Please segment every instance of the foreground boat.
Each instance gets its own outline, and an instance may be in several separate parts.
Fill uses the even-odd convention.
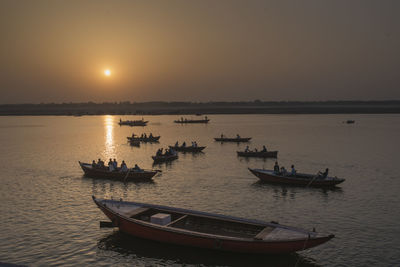
[[[160,136],[154,136],[150,137],[127,137],[128,141],[132,142],[134,141],[143,142],[147,143],[145,142],[159,142]]]
[[[275,222],[266,222],[183,209],[157,205],[113,200],[98,199],[93,196],[93,200],[96,204],[112,222],[113,226],[118,227],[121,232],[137,237],[161,242],[194,247],[234,252],[266,254],[289,253],[306,249],[320,245],[332,239],[335,235],[323,235],[316,232],[282,225]]]
[[[116,180],[125,181],[149,181],[160,171],[156,170],[141,170],[129,169],[125,172],[121,171],[118,169],[114,171],[110,172],[107,167],[96,167],[94,168],[91,164],[87,163],[83,163],[79,161],[81,167],[84,172],[85,176],[93,178],[99,178]]]
[[[175,150],[173,151],[186,152],[194,152],[192,153],[200,152],[206,147],[204,146],[200,146],[196,147],[190,146],[169,146],[169,148]]]
[[[148,122],[149,121],[144,121],[143,119],[139,120],[130,120],[122,121],[121,118],[118,124],[121,126],[123,125],[132,126],[146,126]]]
[[[334,177],[328,177],[324,178],[320,176],[310,174],[306,174],[298,173],[294,176],[287,174],[288,175],[276,174],[273,170],[257,169],[253,169],[249,168],[250,172],[257,176],[260,180],[264,182],[284,184],[297,185],[302,186],[325,187],[331,187],[341,183],[345,181],[345,179]]]
[[[243,157],[251,157],[268,158],[277,158],[278,151],[246,151],[237,151],[237,155]]]
[[[251,137],[245,138],[238,137],[234,138],[229,138],[221,137],[223,138],[219,137],[221,138],[215,138],[214,137],[215,141],[222,142],[248,142],[252,139]]]

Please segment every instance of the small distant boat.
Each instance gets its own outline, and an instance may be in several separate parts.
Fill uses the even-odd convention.
[[[355,122],[355,120],[347,120],[346,123],[349,124],[354,124]]]
[[[142,142],[158,142],[160,138],[160,136],[149,136],[147,137],[127,137],[128,141],[131,142],[135,141]]]
[[[204,146],[200,146],[196,147],[190,146],[170,146],[168,147],[176,151],[183,152],[194,152],[192,153],[200,152],[206,147]]]
[[[243,157],[251,157],[268,158],[277,158],[278,151],[237,151],[237,155]]]
[[[95,203],[98,207],[111,221],[111,226],[118,227],[121,232],[132,236],[150,240],[178,245],[240,253],[275,254],[290,253],[303,250],[317,246],[326,242],[333,238],[334,234],[326,235],[294,227],[286,226],[273,221],[267,222],[184,209],[165,206],[118,200],[98,199],[92,196]]]
[[[122,121],[121,118],[118,124],[121,126],[123,125],[132,126],[146,126],[148,122],[149,121],[144,121],[143,117],[141,120],[130,120]]]
[[[152,156],[152,158],[154,162],[155,163],[159,163],[172,161],[178,159],[178,155],[177,154],[173,154],[171,155],[166,155]]]
[[[180,120],[174,120],[175,123],[182,123],[180,124],[189,123],[207,123],[211,120],[206,117],[203,119],[196,120],[194,119],[188,119],[184,118],[186,119],[181,118]]]
[[[253,138],[249,137],[245,138],[240,137],[232,138],[221,137],[219,138],[215,138],[214,137],[215,141],[222,142],[248,142]]]
[[[323,187],[331,187],[341,183],[345,181],[345,179],[334,177],[328,177],[324,178],[320,176],[311,174],[306,174],[298,173],[294,176],[288,173],[287,175],[277,174],[272,170],[258,169],[253,169],[249,168],[249,171],[256,176],[263,182],[284,184],[304,186]]]
[[[93,178],[99,178],[115,180],[126,181],[149,181],[160,171],[156,170],[137,170],[133,168],[130,169],[126,172],[121,172],[119,168],[114,171],[110,172],[107,166],[102,168],[98,167],[93,168],[92,164],[79,162],[81,167],[84,172],[85,176]]]

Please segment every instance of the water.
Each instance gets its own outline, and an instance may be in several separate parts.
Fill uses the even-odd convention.
[[[210,115],[211,122],[207,125],[177,125],[172,122],[179,116],[145,116],[150,122],[147,127],[118,127],[119,116],[61,117],[0,117],[0,165],[1,169],[0,208],[0,261],[33,266],[46,265],[129,265],[146,266],[161,265],[296,266],[335,266],[398,265],[400,261],[400,229],[398,225],[400,215],[398,191],[400,187],[399,141],[400,131],[400,115]],[[99,221],[107,219],[91,200],[91,195],[166,205],[282,223],[333,234],[337,237],[322,246],[288,256],[254,256],[214,252],[166,245],[127,237],[112,229],[99,229]],[[275,160],[249,159],[238,158],[235,151],[244,149],[246,144],[217,143],[212,140],[221,134],[253,137],[250,148],[260,148],[264,144],[271,150],[279,150],[279,164],[288,167],[293,163],[299,171],[314,173],[329,166],[330,174],[347,179],[337,190],[280,186],[260,183],[246,168],[272,168]],[[152,167],[151,155],[159,148],[174,144],[177,140],[189,142],[195,140],[201,145],[207,146],[202,155],[181,154],[178,160],[167,165],[157,165],[153,167],[162,170],[162,175],[154,178],[154,183],[122,183],[83,177],[77,160],[89,162],[94,159],[115,157],[120,163],[123,158],[131,166],[135,163],[144,168]],[[140,134],[146,132],[161,135],[160,144],[144,144],[139,148],[129,146],[125,141],[133,132]],[[352,125],[341,123],[348,119],[355,119],[356,123]],[[134,116],[123,116],[122,119],[134,119]]]

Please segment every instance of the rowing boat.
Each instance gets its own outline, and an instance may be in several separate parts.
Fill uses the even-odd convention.
[[[128,171],[121,171],[119,167],[116,171],[111,171],[106,167],[93,167],[92,164],[79,162],[81,167],[84,172],[85,176],[93,178],[99,178],[116,180],[127,181],[148,181],[152,179],[159,171],[155,170],[144,170],[128,169]]]
[[[186,119],[174,120],[174,123],[179,123],[183,124],[188,123],[207,123],[211,120],[207,118],[203,119],[198,119],[200,120],[191,119]]]
[[[121,118],[118,124],[121,126],[123,125],[132,126],[146,126],[148,122],[149,121],[144,121],[143,119],[139,120],[130,120],[122,121]]]
[[[152,156],[152,158],[154,162],[155,163],[159,163],[172,161],[178,159],[178,155],[177,154],[173,154],[171,155],[166,155]]]
[[[204,146],[200,146],[196,147],[190,146],[169,146],[169,148],[175,150],[175,151],[184,152],[194,152],[192,153],[200,152],[206,147]]]
[[[221,138],[215,138],[214,137],[215,141],[222,142],[248,142],[252,139],[251,137],[245,138],[239,137],[233,138],[229,138],[221,137],[223,138],[219,137]]]
[[[275,173],[273,170],[257,169],[253,169],[249,168],[249,171],[256,176],[263,182],[274,183],[286,184],[303,186],[324,187],[331,187],[341,183],[345,181],[345,179],[334,177],[328,177],[324,178],[321,176],[309,174],[296,173],[294,176],[289,174],[284,175]]]
[[[320,245],[332,239],[334,235],[326,235],[294,227],[282,225],[276,222],[267,222],[184,209],[164,206],[118,200],[98,199],[92,196],[95,203],[111,221],[113,227],[118,227],[120,231],[129,235],[145,239],[161,242],[193,247],[242,253],[275,254],[289,253],[306,249]]]
[[[269,158],[277,158],[278,151],[237,151],[237,155],[243,157],[252,157]]]
[[[158,142],[160,138],[160,136],[153,136],[151,137],[127,137],[128,141],[133,142],[131,141],[147,142]]]

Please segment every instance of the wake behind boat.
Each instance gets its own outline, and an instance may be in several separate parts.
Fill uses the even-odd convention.
[[[121,168],[117,168],[111,172],[108,167],[98,167],[88,163],[83,163],[79,161],[81,167],[84,172],[85,176],[93,178],[99,178],[116,180],[125,181],[149,181],[160,171],[156,170],[145,170],[138,168],[134,168],[123,170]]]
[[[263,182],[284,184],[304,186],[323,187],[331,187],[341,183],[345,181],[345,179],[334,177],[324,177],[320,175],[297,173],[294,175],[288,174],[278,173],[273,170],[257,169],[253,169],[249,168],[249,171],[256,176]]]
[[[95,203],[111,221],[113,226],[119,228],[121,232],[140,238],[161,242],[201,248],[243,253],[273,254],[282,253],[289,253],[306,249],[320,245],[332,239],[335,235],[326,235],[293,227],[281,225],[275,222],[266,222],[208,213],[171,207],[141,203],[102,199],[98,199],[92,196]]]

